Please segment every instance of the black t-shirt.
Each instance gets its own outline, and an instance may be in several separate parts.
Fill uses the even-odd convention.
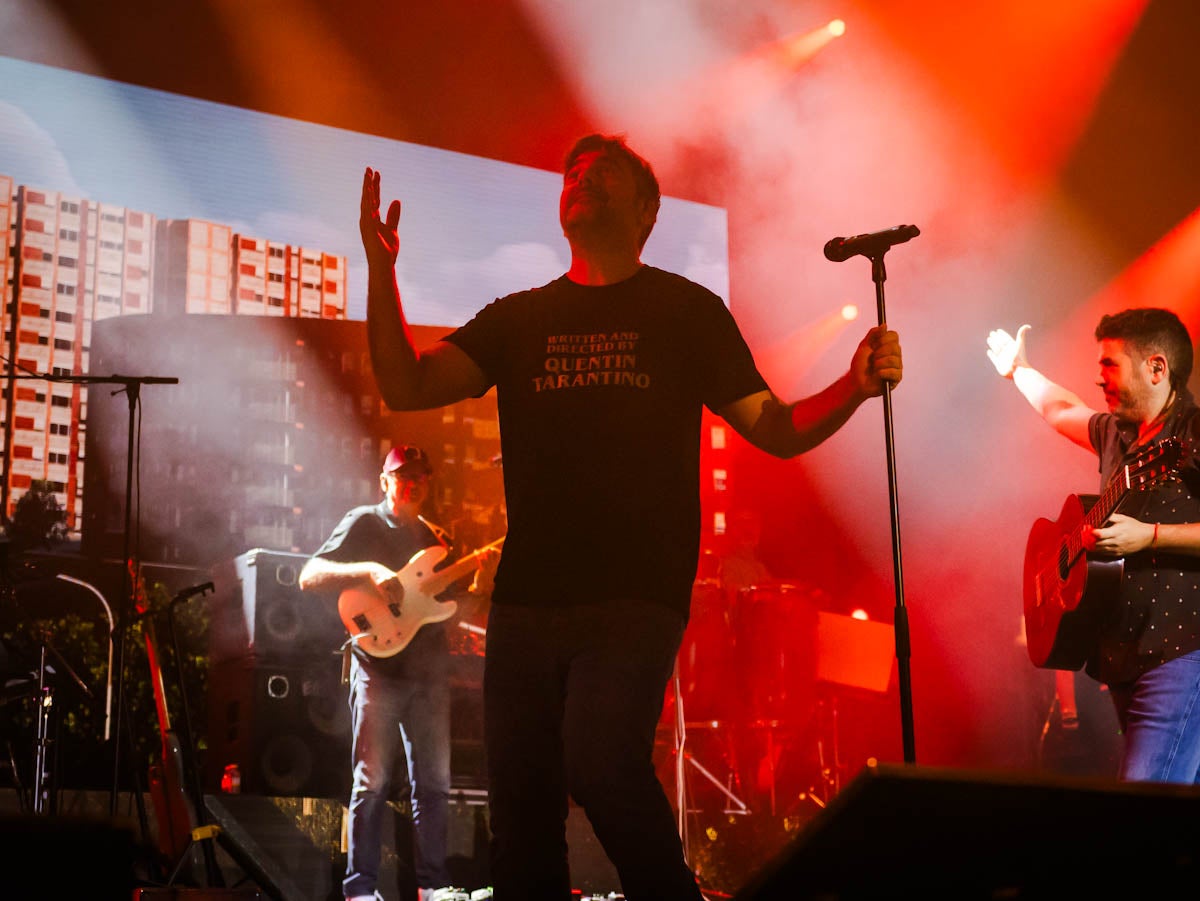
[[[325,542],[313,556],[341,563],[375,561],[395,571],[401,570],[414,554],[423,549],[440,543],[435,535],[420,519],[407,517],[394,518],[384,503],[357,507],[347,512]],[[359,660],[370,664],[375,670],[400,675],[425,675],[432,662],[439,661],[448,654],[448,642],[444,623],[427,623],[420,628],[405,650],[389,658],[373,658],[355,646],[354,653]]]
[[[1098,647],[1086,664],[1087,673],[1100,681],[1113,685],[1128,683],[1151,668],[1200,648],[1200,556],[1146,550],[1126,557],[1120,595],[1103,623]],[[1174,477],[1157,483],[1142,491],[1131,492],[1117,510],[1144,522],[1179,523],[1200,521],[1200,462],[1189,453]],[[1100,456],[1101,491],[1119,467],[1133,461],[1145,447],[1133,448],[1137,428],[1120,422],[1110,413],[1095,414],[1089,424],[1091,443]],[[1174,436],[1189,444],[1193,453],[1200,450],[1200,411],[1187,396],[1173,406],[1155,443]]]
[[[496,578],[493,603],[545,606],[637,599],[665,604],[686,614],[697,563],[699,539],[699,437],[703,405],[715,409],[767,387],[732,317],[719,297],[686,278],[645,266],[626,281],[607,286],[581,286],[563,276],[542,287],[497,299],[446,339],[467,352],[497,388],[509,529]]]

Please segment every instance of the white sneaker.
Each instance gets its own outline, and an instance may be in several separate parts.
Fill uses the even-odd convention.
[[[469,901],[490,901],[493,897],[494,893],[492,887],[486,887],[472,892],[469,897]]]
[[[463,889],[452,887],[432,888],[420,888],[418,894],[419,901],[470,901],[470,895]]]

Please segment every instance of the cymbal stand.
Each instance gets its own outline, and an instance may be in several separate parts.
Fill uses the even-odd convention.
[[[687,815],[691,812],[689,808],[686,765],[690,764],[702,776],[719,790],[729,802],[722,813],[736,815],[750,814],[750,810],[746,803],[734,794],[730,786],[725,785],[708,769],[701,764],[687,749],[687,732],[677,658],[673,679],[673,687],[675,707],[675,768],[677,815],[677,826],[683,844],[686,861],[689,845]]]
[[[822,728],[818,729],[817,748],[820,777],[825,795],[822,800],[827,803],[840,791],[842,764],[840,756],[837,697],[832,695],[827,700],[823,699],[818,702],[818,712]],[[827,732],[824,727],[828,719]]]
[[[690,865],[687,815],[688,811],[686,769],[684,762],[684,749],[686,741],[686,729],[682,708],[682,697],[677,658],[673,676],[673,688],[675,699],[675,771],[677,814],[677,827],[681,838],[685,859]]]
[[[723,809],[722,813],[734,815],[743,815],[751,813],[749,807],[739,798],[710,771],[701,764],[692,755],[686,754],[686,761],[698,770],[701,775],[715,786],[728,800],[734,806]]]

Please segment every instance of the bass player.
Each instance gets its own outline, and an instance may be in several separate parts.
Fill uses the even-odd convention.
[[[450,655],[443,621],[424,623],[399,654],[374,657],[355,641],[351,641],[350,702],[352,717],[352,791],[349,805],[347,874],[343,884],[344,897],[357,900],[383,897],[377,890],[384,823],[392,786],[392,771],[403,744],[411,793],[416,878],[420,901],[436,901],[454,894],[446,866],[450,780]],[[382,502],[350,510],[300,572],[299,583],[303,590],[330,592],[372,589],[399,608],[404,600],[400,572],[417,552],[442,545],[443,530],[432,528],[419,513],[428,498],[433,470],[425,451],[415,446],[396,446],[386,455],[380,476]],[[485,555],[471,589],[481,590],[495,568],[494,555]]]
[[[1200,468],[1194,455],[1200,439],[1200,413],[1187,387],[1193,364],[1193,346],[1189,333],[1176,314],[1165,309],[1137,308],[1102,317],[1094,333],[1099,345],[1097,385],[1103,390],[1108,412],[1099,412],[1028,364],[1024,347],[1030,325],[1022,325],[1015,337],[1000,329],[988,335],[988,355],[1000,375],[1012,380],[1029,404],[1060,434],[1098,456],[1101,491],[1133,461],[1167,441],[1192,447],[1170,479],[1159,480],[1094,528],[1083,528],[1082,542],[1090,557],[1102,560],[1124,559],[1124,572],[1096,616],[1094,637],[1084,670],[1109,688],[1124,738],[1119,774],[1123,780],[1200,784]]]

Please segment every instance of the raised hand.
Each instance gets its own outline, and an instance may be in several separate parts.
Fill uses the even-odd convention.
[[[997,329],[990,332],[988,338],[988,356],[1001,376],[1011,379],[1017,366],[1028,366],[1025,354],[1025,337],[1032,326],[1025,324],[1020,327],[1015,338],[1003,329]]]
[[[360,230],[369,265],[394,267],[399,251],[398,225],[401,211],[400,200],[393,200],[389,206],[386,220],[380,219],[380,172],[367,167],[364,174],[360,211]]]

